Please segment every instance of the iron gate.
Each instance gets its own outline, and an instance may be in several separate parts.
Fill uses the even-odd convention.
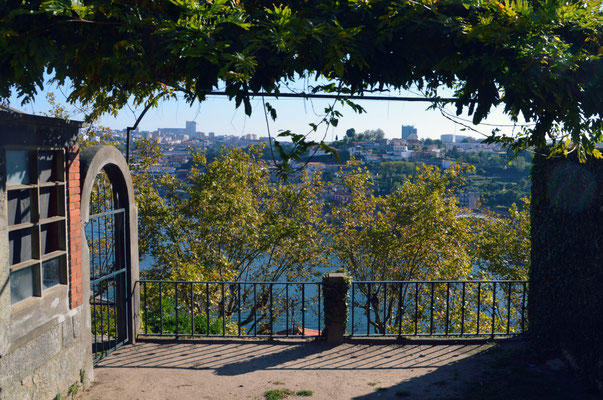
[[[90,216],[85,228],[86,238],[89,250],[90,264],[90,298],[93,362],[95,364],[107,355],[128,341],[128,319],[127,314],[129,298],[128,291],[128,269],[126,253],[127,214],[125,208],[114,208],[117,201],[107,174],[103,171],[97,175],[91,196],[90,203]]]

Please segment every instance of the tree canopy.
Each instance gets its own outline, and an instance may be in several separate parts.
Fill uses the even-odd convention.
[[[464,169],[456,164],[444,172],[433,166],[417,167],[415,183],[407,179],[400,189],[386,196],[373,196],[370,186],[370,175],[368,169],[360,168],[346,172],[342,171],[344,186],[350,194],[350,201],[332,208],[330,218],[332,222],[328,230],[332,251],[342,265],[353,277],[362,281],[378,280],[447,279],[471,275],[471,263],[468,247],[471,240],[470,219],[461,216],[464,210],[457,206],[453,190],[463,183]]]
[[[589,155],[600,156],[594,145],[603,139],[600,110],[603,99],[603,30],[603,3],[599,0],[406,0],[308,0],[304,1],[224,0],[205,1],[189,0],[50,0],[36,1],[6,0],[0,6],[0,99],[9,97],[12,89],[29,101],[43,85],[45,75],[74,87],[69,100],[95,105],[97,112],[116,111],[133,98],[136,104],[154,103],[161,96],[173,95],[173,90],[183,91],[186,101],[203,100],[209,92],[223,85],[229,96],[251,113],[250,95],[260,92],[279,92],[283,84],[307,76],[321,77],[314,90],[331,91],[343,96],[378,90],[418,86],[428,96],[436,96],[442,86],[455,91],[457,112],[467,111],[478,124],[499,104],[514,121],[521,116],[532,123],[509,138],[494,130],[491,138],[521,148],[532,146],[542,148],[554,140],[553,154],[577,149],[581,159]],[[303,143],[305,137],[289,133],[294,140]],[[336,123],[337,113],[325,122]],[[270,107],[272,117],[277,113]]]

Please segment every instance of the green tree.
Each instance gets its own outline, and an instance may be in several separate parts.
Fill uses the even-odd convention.
[[[512,162],[512,168],[515,172],[520,173],[521,173],[526,169],[527,165],[524,157],[516,157]]]
[[[359,135],[359,138],[361,138],[361,140],[368,140],[373,141],[384,138],[385,134],[383,130],[379,128],[375,130],[366,130]]]
[[[331,210],[329,231],[331,252],[336,256],[336,262],[344,268],[354,280],[362,281],[454,279],[469,276],[471,272],[471,261],[470,254],[471,232],[469,219],[461,217],[462,209],[457,206],[454,190],[463,183],[461,166],[456,165],[443,172],[438,167],[424,166],[418,169],[414,181],[407,180],[397,192],[381,197],[374,196],[371,192],[371,182],[368,170],[350,164],[351,171],[345,174],[344,183],[353,198],[347,203],[336,206]],[[368,306],[364,305],[366,314],[372,310],[374,318],[371,322],[379,332],[384,332],[388,324],[406,317],[395,307],[397,295],[391,291],[386,302],[383,291],[380,296],[368,292],[368,286],[360,284],[359,289],[365,297],[369,298]],[[410,294],[410,285],[406,285],[402,296],[405,300]],[[384,317],[382,310],[387,310]]]
[[[508,210],[509,217],[500,217],[493,213],[488,213],[485,218],[479,220],[478,223],[475,259],[482,277],[486,279],[500,279],[523,280],[528,279],[530,264],[530,251],[531,247],[530,230],[530,202],[529,198],[523,198],[521,209],[514,202]]]
[[[135,180],[140,221],[140,250],[153,256],[154,263],[144,276],[151,279],[236,282],[247,281],[305,281],[316,274],[316,267],[324,264],[322,249],[324,245],[320,229],[322,204],[318,195],[322,187],[320,175],[312,176],[304,174],[300,183],[296,185],[271,181],[268,165],[260,159],[261,149],[223,149],[221,155],[209,163],[202,154],[193,154],[193,166],[185,183],[170,175],[153,176],[151,168],[160,157],[156,144],[142,139],[136,144],[137,166]],[[211,285],[211,306],[224,311],[227,318],[239,310],[238,295],[243,305],[251,303],[251,311],[244,315],[241,324],[245,325],[256,320],[262,330],[270,312],[268,308],[269,294],[267,287],[261,286],[256,298],[252,294],[253,287],[228,284],[225,298],[219,293],[220,285]],[[208,299],[200,292],[193,303],[201,313]]]

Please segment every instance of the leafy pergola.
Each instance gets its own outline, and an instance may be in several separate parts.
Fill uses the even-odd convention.
[[[335,92],[342,99],[380,90],[419,87],[426,96],[437,98],[438,88],[446,87],[454,90],[457,112],[467,111],[477,125],[494,107],[503,103],[505,113],[516,121],[521,117],[532,124],[508,138],[495,130],[489,140],[506,143],[516,150],[532,146],[541,149],[553,144],[552,155],[576,150],[581,158],[602,156],[594,145],[603,139],[601,109],[603,102],[603,1],[580,0],[290,0],[278,2],[259,0],[56,0],[35,1],[7,0],[0,7],[0,99],[9,97],[12,88],[28,102],[43,87],[45,72],[59,83],[72,85],[71,101],[94,105],[97,112],[115,112],[133,98],[137,105],[147,105],[178,89],[187,101],[203,100],[220,85],[248,113],[252,113],[249,97],[258,93],[279,93],[283,85],[302,76],[319,76],[321,84],[314,90]],[[305,144],[305,136],[290,134],[298,144]]]

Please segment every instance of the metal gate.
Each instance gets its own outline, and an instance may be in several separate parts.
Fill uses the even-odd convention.
[[[85,227],[86,238],[89,250],[90,266],[90,298],[92,341],[93,360],[95,364],[108,354],[115,350],[128,341],[129,330],[127,313],[129,308],[128,277],[128,263],[126,255],[127,214],[125,208],[115,208],[117,198],[106,173],[102,171],[97,175],[90,199],[90,215]]]

